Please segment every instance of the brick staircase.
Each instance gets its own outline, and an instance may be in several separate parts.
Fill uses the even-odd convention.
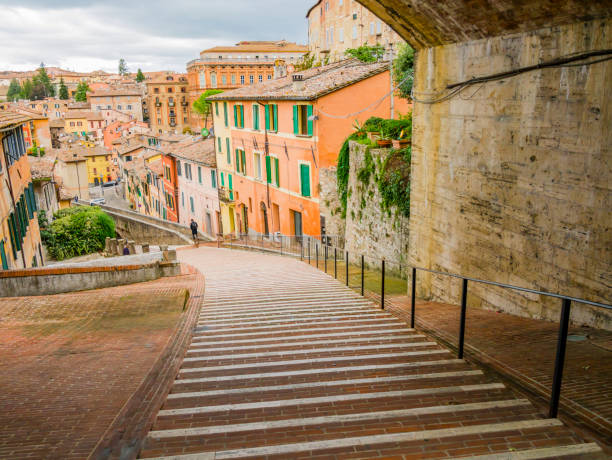
[[[398,458],[469,458],[474,459],[605,458],[596,444],[587,443],[558,420],[545,418],[530,402],[464,361],[455,359],[447,350],[326,275],[298,261],[257,254],[208,248],[180,252],[180,258],[200,269],[206,277],[206,298],[191,344],[172,389],[146,441],[140,458],[210,459],[259,458],[293,459]]]

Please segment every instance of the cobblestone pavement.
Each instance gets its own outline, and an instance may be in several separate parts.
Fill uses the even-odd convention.
[[[541,396],[547,404],[551,389],[558,332],[558,324],[479,309],[469,309],[466,318],[466,351],[469,356],[494,368]],[[595,432],[603,442],[612,448],[612,332],[585,327],[570,327],[570,335],[579,341],[568,340],[562,390],[561,408],[574,423],[584,426]],[[458,306],[424,301],[416,303],[416,327],[453,344],[457,343],[460,310]],[[388,298],[389,309],[410,323],[410,299],[405,296]]]
[[[206,276],[206,295],[192,342],[171,391],[142,449],[140,457],[213,460],[240,458],[292,459],[307,458],[323,459],[374,458],[398,459],[419,458],[604,458],[596,444],[586,443],[557,419],[548,419],[530,402],[479,368],[454,358],[449,351],[400,320],[313,267],[290,258],[204,247],[179,251],[179,259],[199,269]]]
[[[190,290],[200,275],[191,275],[161,279],[150,282],[91,291],[47,296],[0,299],[0,459],[37,458],[86,458],[145,377],[164,349],[176,326],[184,305],[186,288]]]

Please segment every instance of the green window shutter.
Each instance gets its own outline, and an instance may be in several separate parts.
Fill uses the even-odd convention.
[[[29,221],[27,215],[27,208],[25,202],[25,195],[22,195],[20,199],[21,210],[22,222],[21,231],[22,229],[22,236],[25,237],[29,223]]]
[[[244,128],[244,107],[242,104],[240,107],[240,127],[243,128]]]
[[[230,164],[231,164],[230,144],[229,138],[226,138],[226,147],[227,163]]]
[[[266,175],[267,183],[271,183],[272,182],[271,165],[271,157],[267,156],[266,157]]]
[[[194,211],[195,213],[194,201],[193,197],[190,197],[190,204],[192,214]]]
[[[211,170],[211,180],[212,188],[216,188],[216,177],[215,170]]]
[[[215,110],[217,117],[219,114],[219,106],[218,102],[215,102]]]
[[[270,130],[270,105],[265,105],[265,126],[266,130]]]
[[[36,203],[34,187],[33,183],[30,183],[29,185],[32,202],[32,208],[33,212],[39,211],[38,210],[37,205]]]
[[[10,236],[13,255],[13,257],[15,260],[17,256],[16,252],[21,249],[19,243],[20,239],[16,236],[18,235],[15,213],[11,213],[9,217],[9,232]]]
[[[314,122],[312,118],[313,114],[313,106],[308,104],[307,109],[307,116],[308,136],[313,136],[313,126]]]
[[[236,105],[235,104],[233,108],[234,122],[234,126],[237,127],[238,127],[238,123],[237,110],[238,106]]]
[[[310,178],[309,165],[305,164],[300,164],[300,173],[301,191],[301,195],[306,197],[310,197]]]
[[[278,107],[275,103],[273,106],[273,115],[274,127],[273,131],[278,131]]]
[[[258,130],[259,130],[259,109],[258,105],[254,104],[253,107],[253,129]]]
[[[0,241],[0,257],[3,271],[8,269],[8,262],[6,254],[4,245],[4,241]]]
[[[278,187],[280,185],[279,178],[279,162],[278,158],[274,158],[275,170],[275,183]]]
[[[222,144],[221,137],[216,138],[218,139],[218,149],[219,153],[222,153]]]
[[[240,154],[239,149],[235,149],[235,159],[236,159],[235,163],[236,171],[239,172],[240,168]]]
[[[224,107],[224,123],[227,128],[228,126],[228,107],[227,102],[224,101],[223,103]]]
[[[198,166],[198,181],[201,185],[202,181],[202,170],[200,166]]]
[[[229,190],[233,190],[232,175],[230,174],[228,174],[228,186]]]
[[[242,168],[242,173],[246,175],[246,153],[243,149],[241,152]]]
[[[222,171],[220,174],[221,184],[221,185],[223,188],[225,184],[224,183],[224,174]]]
[[[294,135],[298,135],[299,133],[298,119],[299,117],[299,106],[294,104],[293,109],[293,123]]]

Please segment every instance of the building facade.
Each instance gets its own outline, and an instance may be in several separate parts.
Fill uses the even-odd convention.
[[[388,118],[390,114],[390,99],[384,97],[390,85],[388,63],[363,64],[353,59],[324,67],[318,67],[248,88],[242,88],[212,96],[219,177],[219,191],[222,220],[224,233],[250,233],[319,236],[322,232],[319,197],[321,169],[335,168],[339,151],[345,139],[353,130],[355,119],[361,123],[373,116]],[[396,100],[396,109],[405,112],[410,109],[406,100]],[[360,112],[356,117],[347,115]]]
[[[28,121],[26,116],[12,112],[0,112],[0,265],[3,270],[35,267],[44,264],[38,223],[36,202],[29,161],[26,152],[26,148],[23,133],[23,125]]]
[[[193,103],[206,89],[213,89],[228,90],[269,80],[274,77],[274,68],[275,62],[283,61],[290,65],[297,63],[308,50],[307,46],[281,40],[283,41],[242,41],[233,46],[220,46],[204,50],[200,54],[200,58],[190,61],[187,65],[188,93],[190,125],[195,129],[203,127],[203,118],[191,109]]]
[[[147,90],[147,104],[151,129],[156,133],[182,133],[185,128],[190,128],[189,105],[187,88],[188,84],[186,74],[167,73],[167,74],[150,80],[146,82]]]
[[[396,54],[399,44],[404,43],[403,39],[384,22],[356,1],[352,0],[318,0],[308,11],[306,17],[308,21],[309,51],[314,56],[316,61],[325,62],[335,62],[346,58],[345,51],[350,48],[357,48],[363,45],[373,46],[382,45],[388,53],[387,58]]]
[[[135,121],[143,121],[143,108],[142,103],[143,97],[141,91],[134,89],[111,89],[109,90],[101,90],[88,94],[88,100],[93,111],[102,112],[106,110],[110,111],[112,109],[130,115]]]

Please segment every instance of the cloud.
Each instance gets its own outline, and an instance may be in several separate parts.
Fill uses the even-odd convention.
[[[0,23],[0,70],[31,70],[43,62],[48,66],[58,66],[78,71],[89,71],[99,69],[116,72],[118,59],[124,57],[130,69],[185,71],[185,64],[198,56],[201,50],[212,46],[233,44],[241,40],[276,40],[285,39],[302,43],[307,42],[307,27],[304,16],[312,1],[296,0],[208,0],[204,1],[186,0],[135,2],[112,0],[101,2],[84,0],[78,3],[56,0],[23,0],[18,3],[0,0],[2,19]]]

